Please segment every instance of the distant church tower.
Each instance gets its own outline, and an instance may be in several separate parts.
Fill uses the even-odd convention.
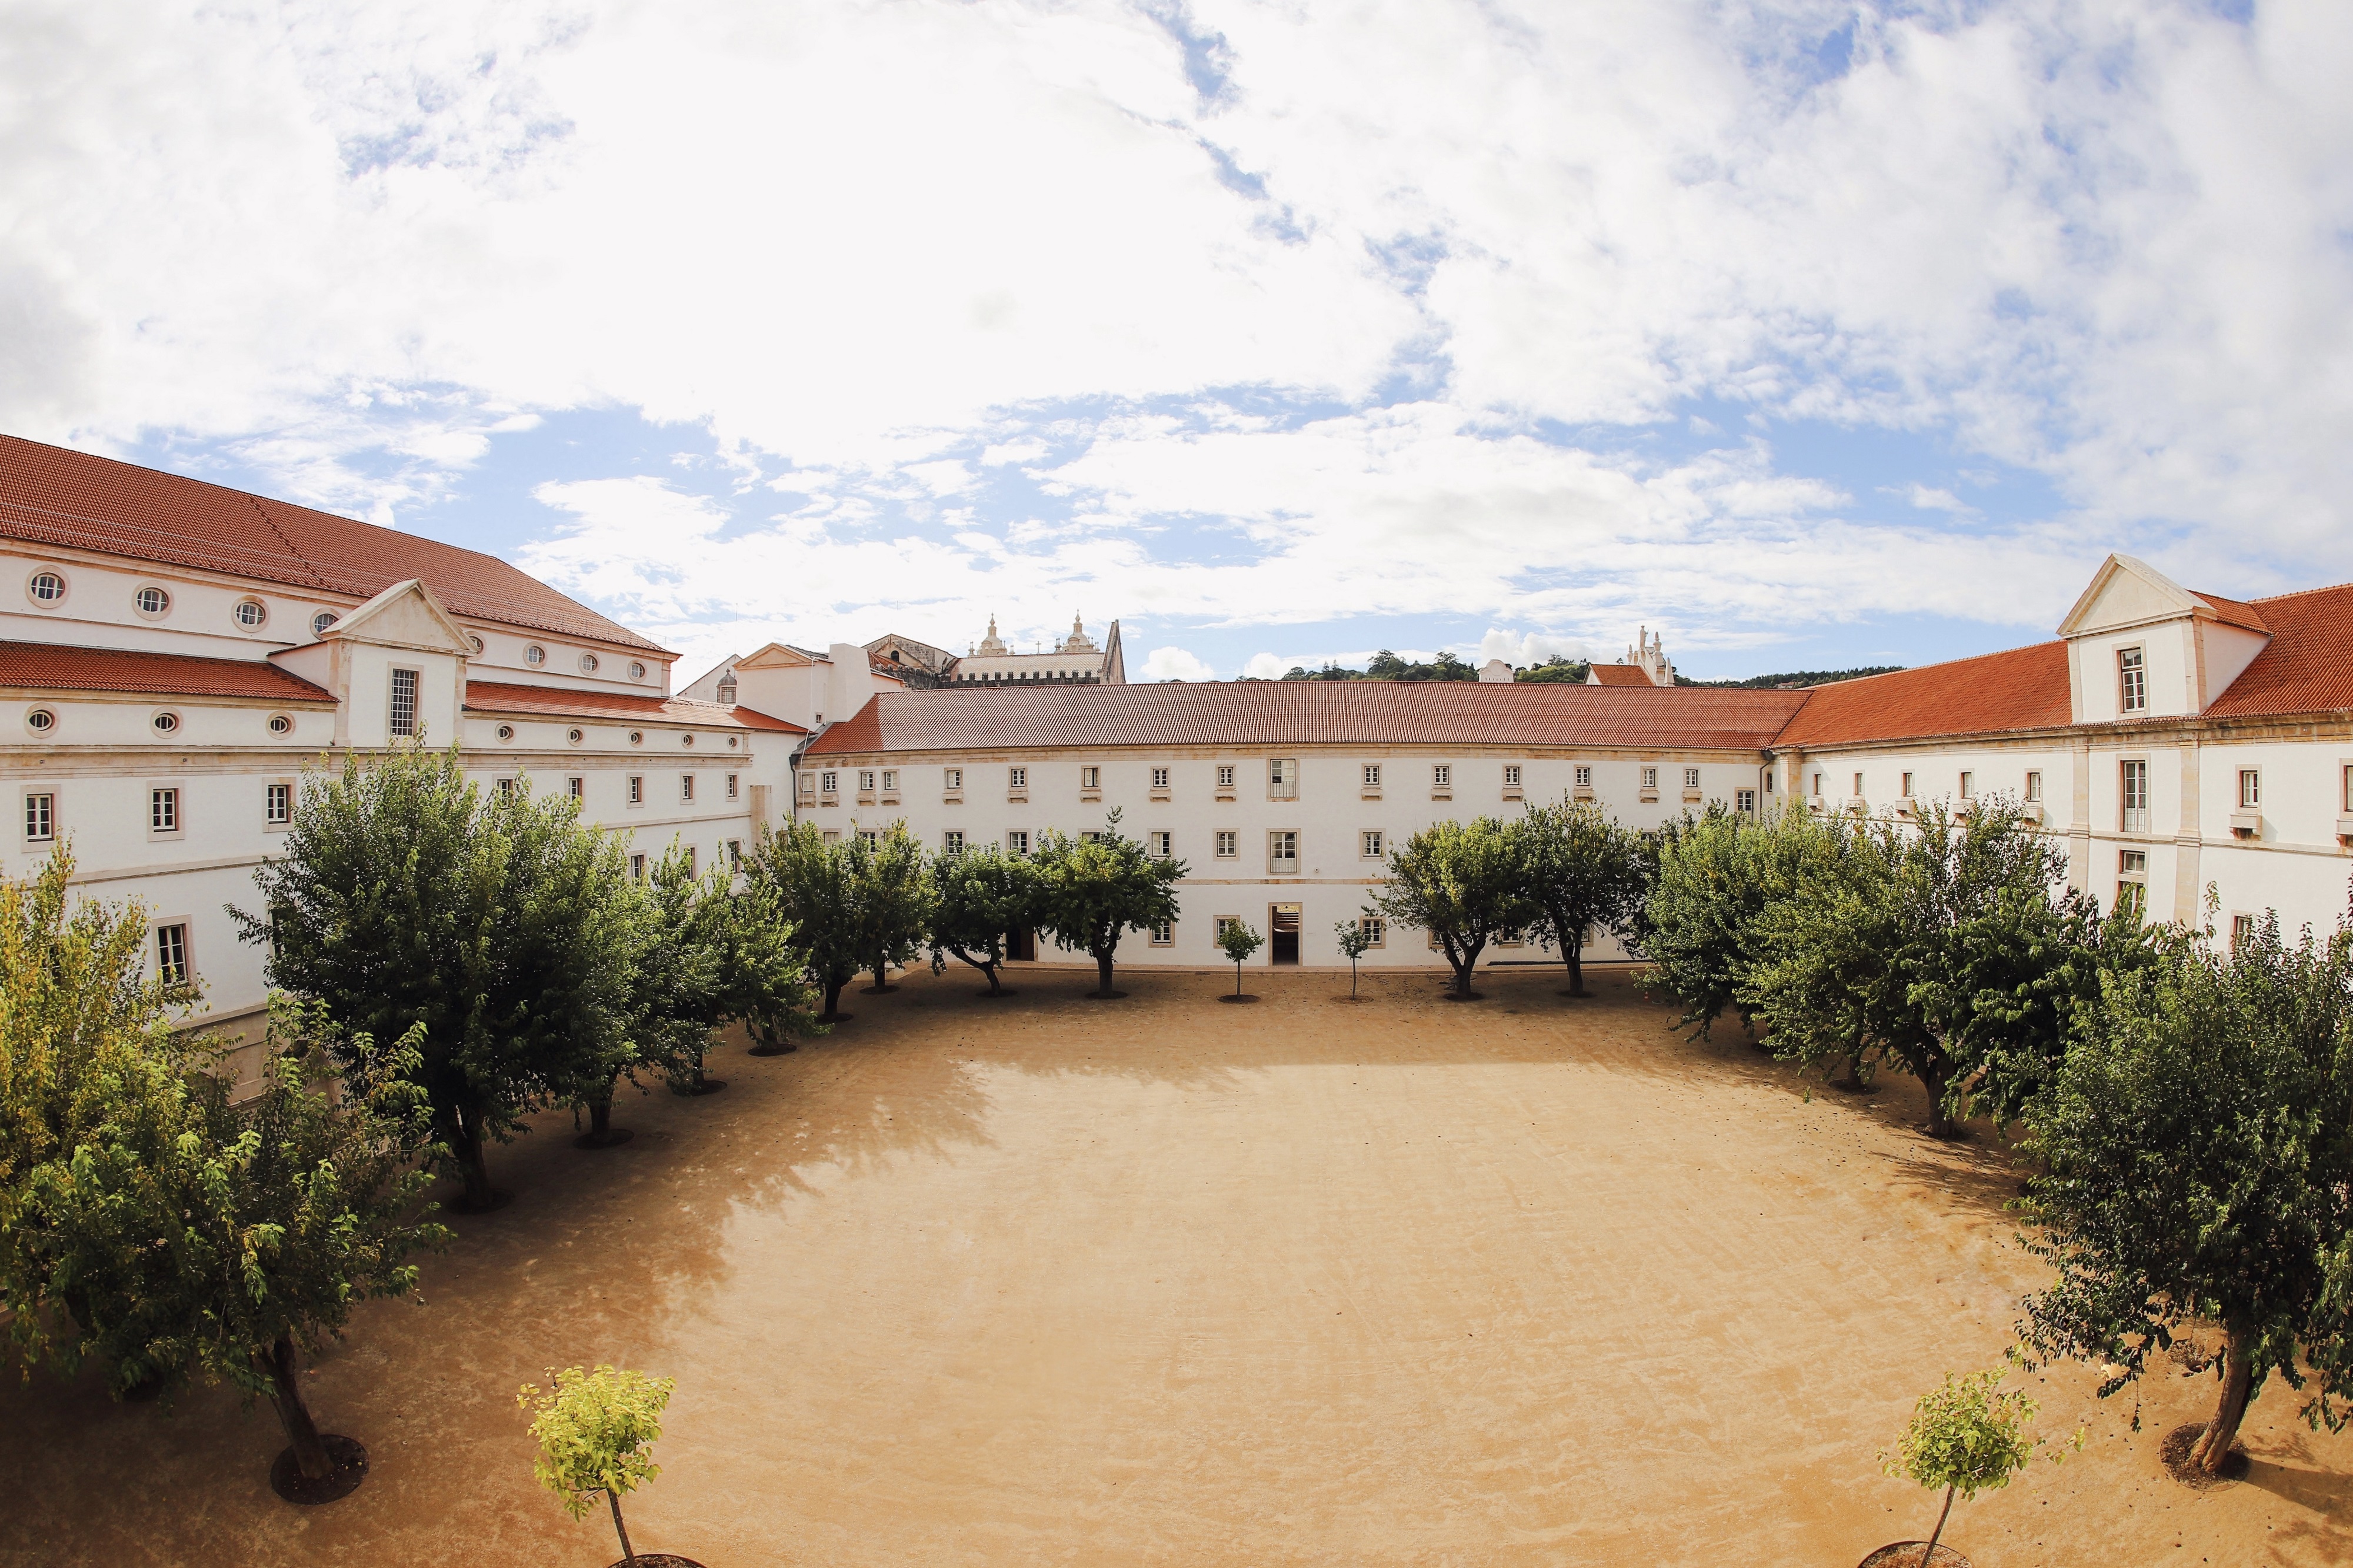
[[[1622,662],[1640,668],[1654,686],[1671,687],[1675,684],[1675,669],[1663,653],[1662,637],[1648,633],[1646,626],[1638,627],[1638,643],[1629,648],[1627,657]]]
[[[1011,652],[999,637],[993,612],[989,619],[987,633],[975,652],[985,657],[1003,657]]]

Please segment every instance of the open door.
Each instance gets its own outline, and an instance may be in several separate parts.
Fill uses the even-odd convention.
[[[1036,933],[1031,928],[1015,928],[1007,932],[1006,953],[1008,960],[1030,961],[1036,958]]]
[[[1302,908],[1299,904],[1276,904],[1270,908],[1270,963],[1278,965],[1300,963],[1300,941]]]

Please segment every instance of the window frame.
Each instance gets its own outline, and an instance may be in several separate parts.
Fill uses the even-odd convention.
[[[1385,917],[1377,915],[1359,915],[1358,920],[1359,928],[1367,935],[1366,948],[1385,948],[1388,923]]]
[[[421,668],[395,665],[388,671],[387,700],[387,735],[393,737],[414,739],[419,731],[422,721],[421,705]],[[404,690],[404,676],[407,706],[406,725],[403,727],[401,706]]]
[[[632,808],[642,807],[644,804],[644,775],[632,774],[627,776],[626,805]]]
[[[147,836],[150,839],[184,837],[185,832],[186,817],[182,786],[175,784],[151,784],[148,787],[150,801]],[[156,826],[166,816],[169,819],[170,826]]]
[[[696,775],[691,772],[680,774],[680,799],[681,803],[692,803],[695,799],[695,784]]]
[[[1239,834],[1237,830],[1219,830],[1215,836],[1213,847],[1213,859],[1239,859]]]
[[[1147,852],[1152,858],[1163,859],[1173,858],[1173,832],[1166,830],[1151,830],[1146,833]]]
[[[2118,711],[2120,716],[2145,713],[2148,710],[2147,673],[2145,646],[2136,644],[2118,647],[2116,653]]]
[[[290,827],[294,804],[294,781],[283,779],[265,780],[264,825],[266,830],[282,831]]]
[[[1267,830],[1267,863],[1269,875],[1298,875],[1300,863],[1300,831],[1293,828],[1275,828]],[[1284,870],[1279,862],[1289,861],[1289,870]],[[1285,847],[1290,852],[1286,855],[1279,852]]]
[[[1150,771],[1150,788],[1160,791],[1171,789],[1171,768],[1166,765],[1154,765]]]
[[[2259,810],[2262,805],[2261,767],[2246,768],[2237,769],[2237,805],[2240,810]]]
[[[1296,800],[1300,793],[1300,765],[1297,757],[1279,757],[1268,759],[1268,798],[1275,800]]]
[[[149,951],[154,974],[160,984],[183,985],[193,984],[196,973],[194,959],[193,923],[186,916],[172,916],[152,920]],[[175,961],[167,957],[167,948],[175,944],[178,950]],[[166,932],[176,933],[176,943],[167,942]]]
[[[1440,763],[1431,764],[1431,788],[1436,789],[1451,789],[1451,763]]]
[[[1006,836],[1006,849],[1008,854],[1018,858],[1027,858],[1030,852],[1030,834],[1025,829],[1008,829]]]
[[[53,788],[23,790],[21,797],[23,803],[19,816],[20,832],[26,844],[54,844],[57,837],[57,791]],[[42,825],[37,829],[35,823],[35,813],[37,808]],[[37,809],[35,802],[42,803]]]
[[[1028,784],[1026,765],[1008,765],[1008,791],[1026,791]]]
[[[1217,764],[1215,776],[1217,788],[1229,791],[1235,787],[1236,769],[1235,764]]]
[[[943,831],[942,845],[942,854],[952,855],[961,853],[965,847],[965,835],[963,830],[955,829],[947,829]]]
[[[2148,761],[2145,758],[2118,758],[2118,820],[2120,832],[2146,834],[2150,831],[2153,809]]]
[[[1360,858],[1373,860],[1382,860],[1386,858],[1385,847],[1385,831],[1380,829],[1360,830]]]

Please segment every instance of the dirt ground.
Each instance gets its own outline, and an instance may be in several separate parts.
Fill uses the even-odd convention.
[[[1735,1041],[1686,1045],[1622,975],[1600,975],[1597,1000],[1564,1001],[1556,972],[1499,974],[1479,1005],[1441,1004],[1435,976],[1368,978],[1360,1005],[1326,973],[1254,973],[1255,1005],[1217,1005],[1231,975],[1134,973],[1124,1002],[1083,1000],[1089,975],[1035,969],[1011,1001],[983,1002],[965,972],[849,999],[856,1020],[791,1057],[715,1058],[728,1090],[693,1102],[659,1092],[618,1108],[635,1142],[584,1153],[559,1115],[492,1159],[512,1206],[456,1222],[457,1246],[427,1265],[427,1306],[375,1305],[311,1379],[322,1423],[369,1445],[373,1473],[349,1500],[297,1510],[267,1490],[275,1421],[214,1390],[167,1414],[45,1378],[0,1384],[0,1563],[603,1565],[618,1554],[602,1510],[575,1525],[535,1483],[515,1386],[553,1366],[611,1361],[677,1378],[657,1482],[628,1503],[635,1542],[711,1564],[1792,1563],[1845,1568],[1884,1542],[1926,1533],[1936,1499],[1879,1475],[1876,1456],[1942,1373],[1994,1365],[2037,1270],[2011,1242],[2014,1178],[1986,1145],[1926,1142],[1908,1082],[1860,1100],[1820,1090]],[[2156,1456],[2164,1431],[2210,1405],[2212,1377],[2166,1374],[2102,1405],[2087,1371],[2037,1380],[2045,1432],[2089,1431],[2084,1453],[1956,1510],[1947,1538],[1983,1568],[2031,1564],[2337,1563],[2353,1560],[2353,1440],[2310,1434],[2275,1381],[2250,1414],[2248,1479],[2196,1494],[2165,1478]]]

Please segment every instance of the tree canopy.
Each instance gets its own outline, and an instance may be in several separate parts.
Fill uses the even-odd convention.
[[[746,863],[746,876],[762,889],[762,901],[789,921],[807,957],[807,972],[823,994],[822,1023],[839,1021],[840,991],[858,973],[865,957],[856,879],[848,852],[839,844],[828,844],[821,830],[810,823],[794,821],[776,832],[764,832]]]
[[[909,834],[903,822],[894,822],[889,829],[871,835],[859,834],[847,845],[860,965],[873,972],[876,990],[886,988],[889,969],[906,966],[922,949],[930,930],[936,892],[922,846]]]
[[[1124,932],[1175,922],[1179,910],[1173,885],[1186,875],[1186,862],[1150,856],[1142,844],[1117,832],[1121,812],[1113,810],[1103,832],[1074,837],[1054,829],[1042,834],[1036,854],[1038,921],[1062,948],[1087,952],[1098,963],[1098,996],[1112,996],[1115,949]]]
[[[1035,924],[1039,874],[1033,861],[1008,854],[994,842],[941,855],[933,866],[932,878],[937,899],[933,911],[930,939],[934,973],[950,955],[979,971],[988,982],[990,996],[1003,994],[999,973],[1007,957],[1006,943],[1010,931]]]
[[[1558,948],[1568,972],[1571,995],[1585,996],[1581,951],[1596,931],[1630,937],[1635,916],[1647,895],[1651,874],[1650,854],[1641,835],[1619,826],[1595,804],[1565,798],[1561,802],[1528,807],[1521,819],[1507,825],[1533,916],[1526,931],[1538,942]]]
[[[1474,967],[1482,950],[1497,938],[1523,931],[1540,917],[1530,899],[1514,838],[1500,820],[1483,816],[1467,824],[1447,818],[1421,830],[1388,855],[1388,880],[1376,898],[1376,905],[1393,925],[1426,931],[1435,936],[1453,972],[1457,996],[1472,997]]]

